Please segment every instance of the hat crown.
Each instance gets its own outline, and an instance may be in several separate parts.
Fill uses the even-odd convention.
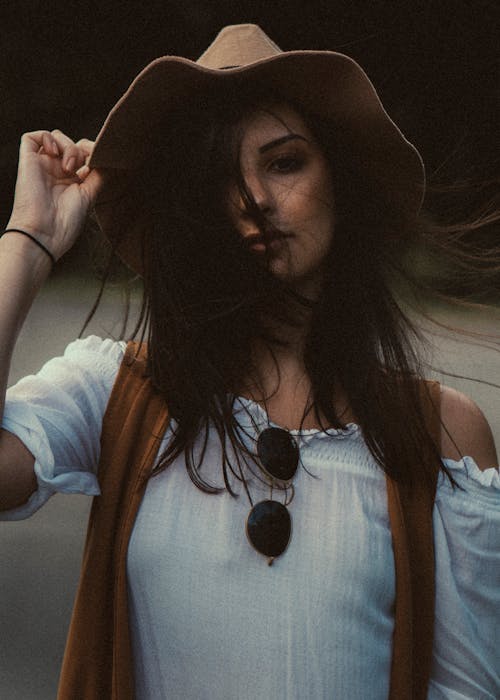
[[[225,26],[197,61],[197,64],[210,69],[221,69],[247,65],[282,53],[281,49],[272,41],[258,25],[252,24],[240,24]]]

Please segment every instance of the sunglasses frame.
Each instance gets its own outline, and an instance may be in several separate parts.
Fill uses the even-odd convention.
[[[253,548],[262,555],[269,557],[268,564],[272,564],[274,559],[285,552],[291,539],[292,527],[292,521],[287,506],[290,501],[283,504],[271,498],[252,505],[246,521],[246,535]],[[263,473],[270,480],[271,496],[273,487],[277,485],[283,488],[287,487],[296,474],[300,459],[299,447],[291,433],[283,428],[269,427],[260,433],[257,442],[257,453]]]

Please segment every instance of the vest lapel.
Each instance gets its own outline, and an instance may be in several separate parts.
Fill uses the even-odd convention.
[[[117,377],[103,423],[99,477],[101,495],[95,498],[92,506],[83,557],[82,571],[71,621],[59,685],[58,700],[134,700],[133,662],[132,658],[127,606],[126,558],[129,539],[150,471],[168,423],[167,408],[145,375],[144,353],[135,358],[135,346],[129,345]]]
[[[439,470],[435,454],[430,454],[427,459],[436,466],[431,482],[427,484],[422,480],[415,479],[415,484],[411,489],[399,484],[387,476],[388,507],[392,536],[396,576],[395,622],[389,700],[426,700],[431,670],[434,626],[435,580],[434,546],[432,515]],[[440,386],[438,382],[425,382],[421,387],[421,396],[428,429],[435,445],[440,445]],[[415,470],[420,467],[416,463]]]

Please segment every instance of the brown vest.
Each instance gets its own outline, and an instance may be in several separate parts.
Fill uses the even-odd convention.
[[[83,565],[61,673],[58,700],[134,700],[133,662],[127,608],[126,556],[128,543],[147,480],[168,422],[167,407],[144,376],[145,352],[135,359],[136,345],[129,344],[115,383],[103,422],[99,476],[101,495],[93,500],[83,558]],[[408,493],[387,477],[388,506],[392,533],[396,575],[395,623],[389,700],[426,700],[432,653],[434,615],[434,569],[432,513],[435,489],[419,487]],[[437,382],[427,382],[423,393],[430,428],[439,445],[439,386]]]

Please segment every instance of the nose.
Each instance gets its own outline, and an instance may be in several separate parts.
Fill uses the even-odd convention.
[[[255,174],[247,174],[244,181],[245,189],[249,196],[251,203],[258,208],[259,212],[266,213],[270,211],[272,207],[272,194],[268,185],[262,178]]]
[[[241,188],[235,187],[231,197],[231,203],[232,217],[238,229],[243,236],[254,233],[259,224],[273,212],[273,201],[271,193],[259,177],[253,176],[247,176],[242,184]]]

